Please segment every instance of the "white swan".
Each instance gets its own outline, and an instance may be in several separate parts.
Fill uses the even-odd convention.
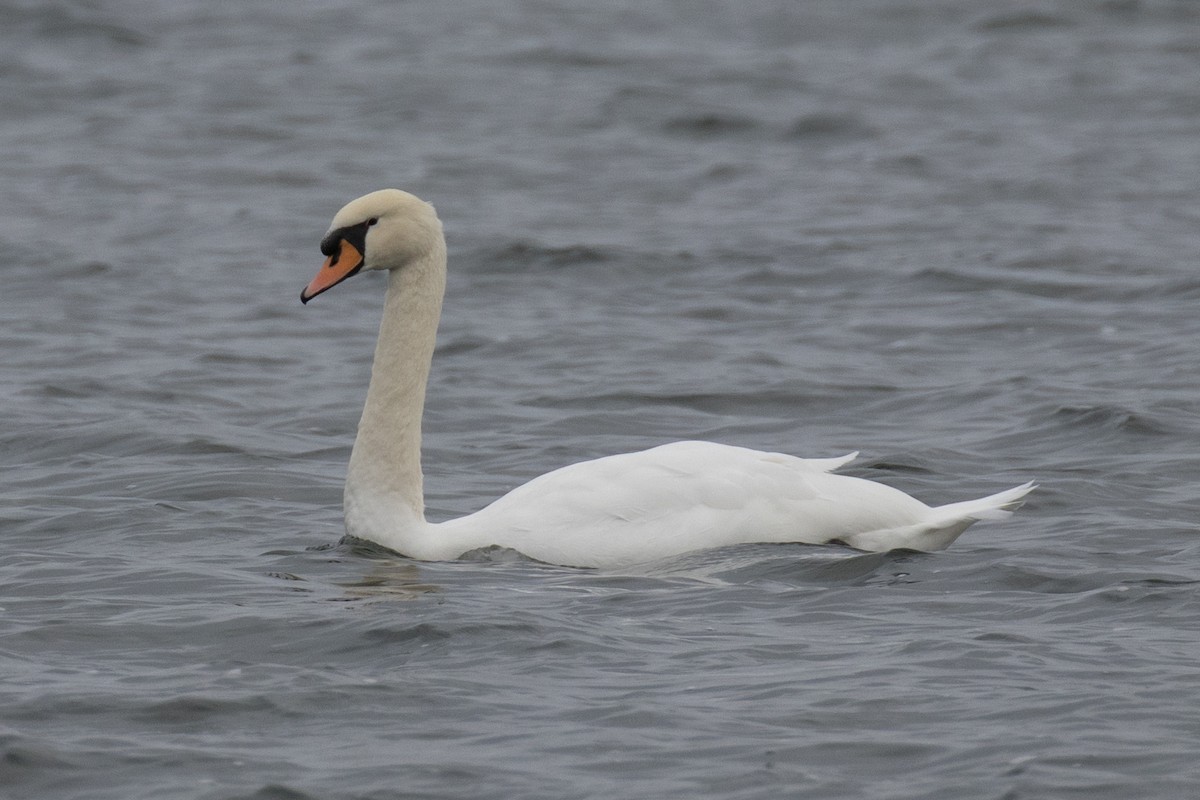
[[[437,524],[425,521],[420,456],[421,419],[445,284],[446,250],[441,224],[432,206],[403,191],[376,191],[347,204],[336,215],[320,246],[327,260],[301,295],[303,303],[363,269],[388,270],[388,285],[371,378],[345,484],[344,511],[346,531],[418,560],[450,560],[476,549],[495,545],[510,548],[541,562],[582,567],[616,567],[703,549],[741,543],[842,543],[861,550],[880,551],[902,548],[927,551],[945,548],[976,520],[1007,516],[1034,486],[1027,484],[981,499],[932,508],[897,490],[871,481],[829,473],[855,456],[813,460],[706,442],[686,441],[566,466],[534,479],[473,514]]]

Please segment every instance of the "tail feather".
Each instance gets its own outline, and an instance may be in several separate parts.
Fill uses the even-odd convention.
[[[840,541],[857,549],[880,552],[898,549],[906,549],[929,552],[945,549],[976,521],[1004,519],[1023,504],[1025,496],[1037,486],[1031,482],[979,499],[948,504],[929,509],[929,517],[917,523],[888,529],[868,531],[840,537]]]
[[[938,519],[950,520],[968,518],[974,520],[994,520],[1006,518],[1023,505],[1025,496],[1037,487],[1035,483],[1030,482],[983,498],[939,506],[933,509]]]

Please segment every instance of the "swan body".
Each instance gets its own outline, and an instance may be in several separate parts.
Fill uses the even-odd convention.
[[[389,279],[369,389],[347,473],[343,507],[347,532],[419,560],[448,560],[490,545],[511,548],[538,561],[571,566],[612,568],[709,548],[745,543],[841,543],[867,551],[944,549],[976,520],[1002,518],[1021,505],[1031,483],[977,500],[932,507],[884,484],[832,473],[856,455],[827,459],[808,459],[708,442],[686,441],[569,465],[533,479],[474,514],[434,524],[425,520],[420,455],[421,418],[445,283],[446,251],[441,225],[432,206],[407,193],[388,188],[354,200],[337,213],[320,246],[327,260],[300,297],[305,302],[365,268],[387,270]]]

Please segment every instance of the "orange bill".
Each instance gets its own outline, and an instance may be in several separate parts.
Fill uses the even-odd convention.
[[[363,255],[355,246],[346,239],[342,237],[337,253],[328,257],[314,278],[302,292],[301,299],[304,304],[316,296],[355,274],[363,266]]]

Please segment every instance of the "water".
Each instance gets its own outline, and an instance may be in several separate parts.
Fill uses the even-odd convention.
[[[4,246],[0,514],[0,796],[7,798],[836,798],[1184,798],[1200,787],[1198,602],[1200,253],[1200,9],[1182,0],[1051,2],[711,2],[267,3],[17,2],[3,1],[0,238]],[[430,516],[468,513],[522,480],[568,462],[691,436],[821,457],[862,450],[850,473],[893,484],[932,503],[975,497],[1035,478],[1042,487],[1008,524],[975,527],[944,554],[858,554],[839,548],[746,545],[616,574],[548,567],[505,556],[429,565],[341,541],[340,488],[369,367],[383,283],[361,276],[303,308],[297,295],[321,261],[315,245],[341,203],[383,185],[406,188],[436,203],[448,229],[452,271],[425,427]]]

